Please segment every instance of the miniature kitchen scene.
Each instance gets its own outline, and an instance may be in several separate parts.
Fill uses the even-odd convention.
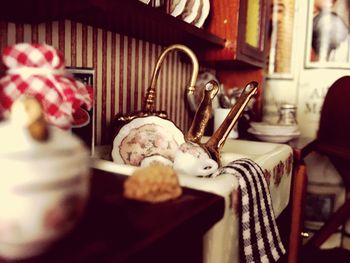
[[[350,262],[350,142],[348,138],[350,89],[350,3],[346,0],[176,0],[44,0],[22,1],[7,1],[0,10],[0,162],[1,166],[0,193],[0,263],[114,262],[118,263],[149,262],[231,263],[253,262]]]

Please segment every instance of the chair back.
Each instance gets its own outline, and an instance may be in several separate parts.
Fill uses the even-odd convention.
[[[321,112],[320,119],[318,134],[318,139],[324,142],[332,144],[336,146],[341,146],[350,149],[350,76],[344,76],[335,81],[330,87],[325,97]]]
[[[327,155],[343,179],[347,189],[350,189],[350,162],[349,158],[350,154],[350,82],[350,76],[345,76],[340,78],[331,85],[325,97],[321,112],[317,140],[318,150]]]

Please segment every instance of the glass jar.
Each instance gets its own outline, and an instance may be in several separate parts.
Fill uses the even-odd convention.
[[[296,114],[297,108],[295,105],[291,104],[284,104],[280,106],[279,111],[279,115],[278,124],[283,125],[296,125],[297,123],[297,119]]]

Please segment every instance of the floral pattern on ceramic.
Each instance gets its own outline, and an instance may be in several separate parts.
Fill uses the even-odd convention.
[[[241,197],[241,193],[240,188],[236,188],[238,189],[233,190],[230,195],[230,206],[229,206],[232,212],[235,216],[238,216],[239,214],[239,208]]]
[[[270,185],[271,173],[269,170],[265,169],[264,172],[264,176],[268,185]]]
[[[0,224],[0,235],[2,236],[7,232],[9,228],[9,224],[5,221],[1,221]]]
[[[287,175],[291,174],[292,169],[293,165],[293,155],[291,154],[286,161],[285,167],[285,171]]]
[[[79,219],[83,213],[85,205],[84,198],[76,194],[72,194],[65,197],[60,201],[52,206],[48,210],[45,214],[43,220],[44,227],[48,229],[58,230],[63,229],[71,225]]]
[[[291,174],[293,166],[293,156],[291,153],[285,161],[281,161],[274,167],[273,167],[272,171],[265,170],[264,173],[268,184],[270,184],[270,179],[272,176],[274,183],[274,184],[277,188],[280,184],[282,179],[282,177],[285,173],[287,176]]]
[[[281,181],[281,179],[284,173],[284,164],[281,160],[274,168],[273,171],[273,175],[274,183],[276,186],[280,186],[279,185]]]
[[[188,153],[192,155],[194,157],[198,159],[201,158],[210,158],[210,157],[206,151],[197,144],[196,144],[192,142],[187,142],[185,143],[180,145],[179,150],[184,153]]]
[[[13,236],[19,237],[21,234],[21,229],[18,223],[19,222],[8,220],[1,220],[0,225],[0,236],[3,238],[7,238]]]
[[[141,126],[130,131],[129,135],[124,138],[121,143],[119,147],[120,154],[125,164],[131,164],[129,165],[139,166],[142,160],[145,158],[156,154],[162,156],[167,159],[172,160],[174,159],[174,153],[179,146],[174,138],[171,134],[166,132],[162,127],[156,124],[146,124]]]
[[[89,166],[90,156],[82,141],[66,131],[53,127],[48,128],[49,135],[47,140],[39,141],[29,135],[25,127],[21,129],[10,122],[4,121],[0,123],[0,167],[7,172],[0,175],[0,200],[7,200],[0,203],[0,254],[2,258],[11,259],[22,259],[32,257],[44,252],[50,246],[73,229],[82,214],[88,199],[90,182],[89,178],[90,170]],[[72,196],[80,197],[72,200]]]
[[[113,140],[113,146],[111,154],[113,161],[120,164],[126,164],[135,166],[139,166],[144,159],[151,156],[158,155],[170,160],[173,161],[175,153],[181,144],[185,142],[184,136],[181,130],[171,121],[157,116],[148,116],[146,117],[138,117],[123,126]]]
[[[213,173],[218,169],[218,163],[210,157],[208,153],[198,144],[189,141],[180,145],[179,149],[175,153],[174,163],[173,167],[176,172],[183,174],[194,176],[204,177],[208,176]]]
[[[67,157],[67,162],[62,162],[52,165],[53,171],[47,172],[45,165],[35,164],[23,167],[29,171],[31,167],[34,171],[39,171],[43,166],[45,171],[34,173],[29,172],[20,177],[30,177],[31,182],[16,185],[1,189],[1,198],[5,198],[12,204],[10,206],[4,202],[0,206],[2,213],[0,213],[0,255],[5,258],[14,259],[20,259],[34,256],[44,252],[46,248],[72,230],[82,216],[87,203],[89,188],[89,175],[84,163],[74,160],[70,163],[68,160],[71,156]],[[83,171],[78,175],[81,179],[72,184],[70,179],[69,170],[61,168],[66,166],[69,167],[79,167],[74,169]],[[22,165],[17,164],[18,168],[15,172],[18,172]],[[66,178],[59,180],[61,176]]]

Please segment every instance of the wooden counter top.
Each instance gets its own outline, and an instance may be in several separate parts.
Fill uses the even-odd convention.
[[[56,244],[45,254],[38,257],[15,262],[43,262],[48,263],[53,262],[57,263],[80,262],[202,262],[202,236],[215,222],[222,218],[224,211],[224,199],[217,195],[185,188],[182,195],[178,199],[157,204],[143,203],[125,199],[122,195],[122,186],[126,177],[97,170],[93,170],[91,182],[91,195],[85,216],[78,226],[65,238]],[[0,262],[9,262],[1,259]]]

